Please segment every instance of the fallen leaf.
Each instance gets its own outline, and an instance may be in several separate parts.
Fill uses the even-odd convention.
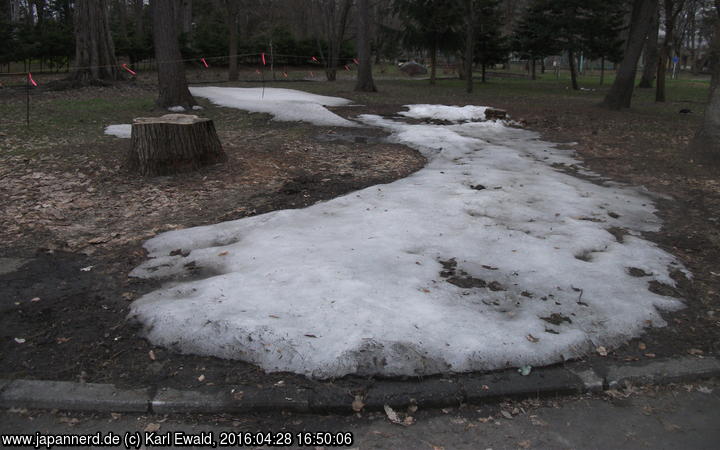
[[[362,411],[365,405],[363,401],[363,397],[360,395],[356,395],[352,403],[352,407],[353,411],[358,412]]]
[[[150,423],[145,427],[144,431],[148,433],[153,432],[157,432],[161,427],[161,425],[157,423]]]
[[[317,338],[317,336],[313,334],[305,334],[304,336],[311,338]]]
[[[518,446],[525,449],[530,448],[531,444],[530,440],[526,440],[518,442]]]
[[[93,265],[89,265],[91,266],[84,267],[79,270],[83,272],[87,272],[91,271],[94,267]]]
[[[415,419],[410,416],[407,416],[403,419],[401,419],[400,415],[395,411],[388,405],[384,405],[384,410],[387,417],[392,423],[405,426],[409,426],[413,424]]]
[[[35,297],[31,299],[30,302],[39,302],[41,299],[39,297]]]
[[[200,382],[206,381],[205,380],[206,378],[204,374],[202,374],[196,379]]]
[[[26,342],[26,339],[22,338],[14,338],[15,342],[19,344],[22,344]]]
[[[155,361],[156,360],[156,356],[153,350],[150,350],[148,353],[149,358],[153,361]]]
[[[222,251],[224,252],[221,252],[217,255],[220,256],[225,256],[230,252],[226,251]]]
[[[56,342],[59,344],[65,343],[71,340],[71,338],[63,337],[58,337],[57,339],[56,337]]]
[[[80,421],[79,419],[75,418],[61,417],[59,420],[60,423],[62,423],[66,424],[70,426],[74,426],[78,424]]]
[[[692,355],[702,355],[705,353],[701,350],[696,348],[692,348],[687,351],[687,352]]]
[[[122,416],[122,414],[118,413],[110,413],[112,419],[115,420],[119,420]]]
[[[243,400],[244,396],[244,391],[237,391],[233,393],[233,396],[234,400],[239,401]]]
[[[526,337],[527,340],[533,343],[536,343],[540,341],[540,339],[535,337],[532,334],[528,334]]]
[[[607,349],[603,346],[600,346],[596,348],[596,351],[600,356],[605,357],[609,354],[608,353]]]
[[[646,350],[647,348],[646,344],[642,342],[639,342],[638,345],[638,349],[642,351]]]
[[[501,414],[502,416],[507,419],[512,420],[513,418],[512,414],[510,412],[503,410],[502,409]]]
[[[655,358],[656,356],[656,354],[652,353],[645,353],[644,356],[648,358]]]

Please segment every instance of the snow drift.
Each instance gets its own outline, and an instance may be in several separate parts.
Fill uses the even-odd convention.
[[[491,121],[475,122],[478,110],[423,105],[409,108],[407,116],[460,121],[451,125],[409,124],[373,116],[360,117],[366,124],[391,130],[391,140],[415,147],[429,159],[426,167],[403,180],[368,188],[302,209],[277,211],[249,218],[160,234],[144,244],[151,258],[133,271],[131,276],[169,280],[165,286],[133,302],[130,315],[141,322],[150,341],[185,352],[250,361],[269,371],[289,371],[323,379],[354,373],[366,375],[423,375],[548,364],[578,356],[599,345],[612,346],[641,333],[644,327],[665,325],[658,311],[681,308],[681,301],[647,291],[650,280],[674,285],[669,268],[683,269],[671,256],[638,234],[659,228],[652,201],[641,190],[577,178],[557,169],[558,165],[577,164],[570,152],[538,139],[538,134]],[[222,88],[206,88],[220,95]]]

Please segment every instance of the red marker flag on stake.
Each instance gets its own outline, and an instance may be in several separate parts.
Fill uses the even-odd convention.
[[[265,53],[261,53],[261,57],[263,65],[266,65],[266,62]]]
[[[359,60],[357,58],[353,58],[353,62],[357,65],[359,65]]]
[[[283,76],[286,78],[288,78],[288,73],[287,72],[283,72]]]
[[[31,73],[29,71],[28,73],[28,79],[31,84],[35,87],[39,86],[33,78]]]
[[[206,69],[207,68],[209,67],[209,66],[206,61],[204,57],[202,59],[201,57],[201,61]]]
[[[136,72],[135,72],[128,67],[127,64],[122,64],[122,66],[121,67],[128,72],[133,75],[136,75]]]
[[[317,58],[314,56],[311,57],[311,58],[313,62],[319,62]]]
[[[346,65],[344,66],[345,70],[349,71],[350,69],[348,65]]]

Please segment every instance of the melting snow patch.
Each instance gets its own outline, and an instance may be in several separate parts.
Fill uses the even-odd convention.
[[[167,108],[168,111],[177,113],[181,113],[186,111],[185,107],[181,106],[172,106]]]
[[[462,107],[441,105],[419,104],[417,105],[405,105],[410,110],[398,113],[400,115],[412,118],[423,119],[443,120],[457,122],[477,120],[485,118],[485,111],[489,108],[478,106],[469,105]]]
[[[402,180],[372,187],[302,209],[283,210],[244,219],[165,233],[144,244],[152,258],[131,272],[135,277],[171,279],[175,281],[133,302],[130,315],[143,323],[146,335],[154,344],[176,348],[180,351],[250,361],[269,371],[291,371],[322,379],[353,373],[365,375],[415,375],[544,365],[579,356],[600,345],[613,346],[641,333],[647,325],[664,326],[659,311],[682,308],[681,301],[649,292],[650,280],[675,285],[668,272],[670,266],[682,269],[672,256],[640,237],[638,232],[660,228],[650,199],[634,188],[601,185],[575,177],[553,168],[553,163],[576,163],[571,153],[539,140],[536,133],[504,126],[501,122],[471,122],[444,126],[408,124],[365,115],[363,122],[391,130],[393,140],[415,147],[428,158],[427,167]],[[446,117],[466,117],[466,113],[449,109]]]
[[[325,106],[342,106],[351,102],[347,99],[317,95],[296,90],[276,88],[265,88],[263,93],[263,88],[231,88],[209,87],[194,87],[190,88],[192,95],[206,98],[217,105],[241,109],[253,112],[270,113],[277,121],[302,121],[324,126],[353,127],[359,125],[335,114],[326,109]]]
[[[132,128],[131,124],[119,124],[115,125],[110,125],[105,128],[105,134],[115,136],[119,138],[131,138],[131,128]]]

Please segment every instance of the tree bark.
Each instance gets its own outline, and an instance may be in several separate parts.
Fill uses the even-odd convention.
[[[644,51],[644,64],[642,77],[640,83],[638,84],[638,88],[653,88],[653,82],[657,73],[658,59],[659,55],[658,50],[659,22],[659,14],[656,13],[653,17],[651,28],[646,40]]]
[[[691,142],[689,149],[694,162],[703,164],[714,167],[720,167],[720,88],[718,87],[720,84],[720,0],[715,0],[715,5],[717,16],[715,23],[713,40],[711,44],[710,53],[709,57],[712,65],[712,75],[709,102],[705,110],[703,121],[701,127]]]
[[[369,0],[358,0],[357,36],[358,58],[359,58],[358,73],[355,91],[368,92],[376,92],[377,89],[374,83],[372,72],[372,59],[370,43],[370,25]]]
[[[665,102],[666,98],[665,94],[666,76],[667,67],[671,56],[672,43],[674,38],[675,23],[678,15],[682,9],[685,0],[664,0],[665,12],[665,33],[658,60],[656,90],[656,102]]]
[[[473,67],[474,57],[475,35],[475,15],[474,0],[466,0],[467,6],[467,12],[465,52],[466,68],[465,66],[466,80],[466,93],[473,93]]]
[[[657,12],[657,0],[634,0],[629,33],[625,49],[625,54],[619,68],[614,82],[603,102],[604,106],[613,109],[630,108],[635,81],[638,60],[642,51],[653,17]]]
[[[123,78],[117,61],[109,24],[109,12],[107,0],[77,0],[75,7],[75,32],[76,46],[75,67],[70,78],[81,83],[86,83],[98,80],[118,80]]]
[[[575,63],[575,56],[573,51],[569,49],[568,53],[569,65],[571,76],[571,84],[573,90],[579,90],[577,78],[577,71]]]
[[[159,117],[137,118],[133,121],[131,138],[132,146],[127,159],[127,166],[129,170],[134,171],[146,176],[165,175],[195,170],[205,165],[226,161],[227,158],[219,140],[212,120],[193,115],[175,114],[169,114]]]
[[[186,78],[178,41],[178,27],[173,20],[176,16],[174,7],[179,6],[174,0],[153,0],[151,4],[153,8],[153,29],[155,52],[157,63],[159,96],[156,102],[158,106],[165,108],[173,106],[182,106],[189,109],[196,104],[188,89]]]
[[[430,58],[431,62],[430,81],[431,86],[436,84],[436,70],[437,62],[438,44],[438,40],[439,39],[435,38],[432,45]]]
[[[226,12],[227,13],[226,22],[228,28],[229,44],[228,46],[229,50],[229,66],[228,77],[229,81],[236,81],[239,79],[238,60],[238,38],[239,16],[239,4],[238,0],[225,0]]]

